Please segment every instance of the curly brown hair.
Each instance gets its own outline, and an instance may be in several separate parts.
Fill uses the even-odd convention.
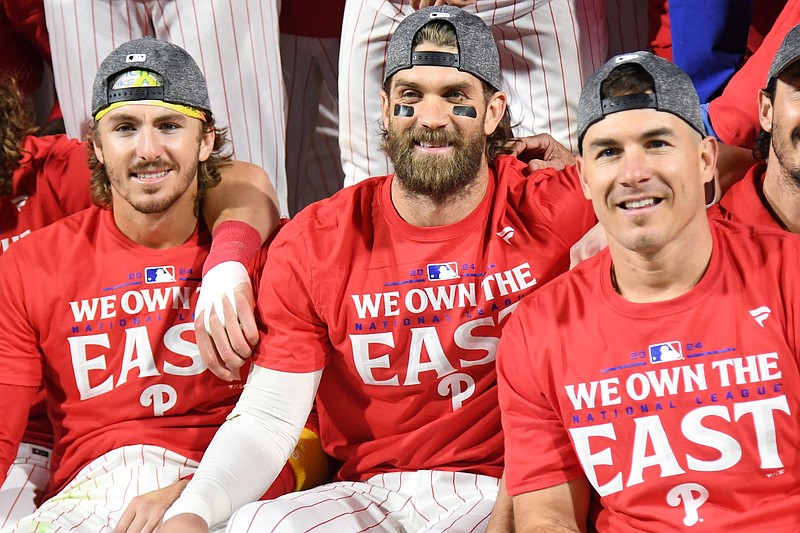
[[[198,163],[197,192],[194,209],[195,215],[199,214],[201,202],[209,189],[217,185],[221,180],[220,170],[231,163],[232,153],[227,136],[227,128],[216,128],[214,117],[208,114],[207,119],[202,122],[202,135],[213,130],[215,135],[212,151],[207,160]],[[105,167],[96,156],[94,149],[94,145],[101,147],[100,139],[97,130],[97,123],[93,120],[89,126],[87,149],[89,160],[89,167],[92,173],[90,183],[91,199],[98,207],[110,208],[112,200],[112,189]]]
[[[24,153],[21,146],[23,138],[31,134],[36,130],[31,112],[14,78],[8,77],[0,80],[0,145],[2,149],[2,165],[0,165],[0,197],[8,196],[11,192],[13,174],[19,166]]]
[[[419,30],[415,36],[412,45],[412,50],[424,43],[428,43],[438,47],[445,47],[458,48],[458,43],[455,31],[451,24],[435,20],[428,23]],[[512,153],[509,141],[514,139],[512,129],[511,115],[508,107],[506,107],[503,117],[491,134],[487,136],[486,152],[488,163],[492,164],[497,156]],[[495,88],[482,80],[484,101],[487,105],[492,95],[498,92]],[[390,94],[392,76],[385,81],[383,87],[385,94]],[[387,133],[381,126],[382,133],[385,139]]]

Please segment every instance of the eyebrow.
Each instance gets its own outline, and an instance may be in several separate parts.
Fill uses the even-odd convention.
[[[671,137],[676,137],[673,128],[663,127],[649,130],[639,135],[639,140],[646,140],[654,138]],[[599,138],[594,140],[589,144],[589,148],[605,148],[611,146],[615,146],[619,144],[618,140],[611,138]]]
[[[188,117],[178,112],[164,108],[166,112],[157,115],[153,120],[153,122],[173,121],[178,121]],[[141,117],[130,113],[122,112],[109,116],[110,122],[132,122],[136,123],[141,122]]]
[[[442,88],[442,92],[448,92],[456,90],[465,91],[472,89],[472,85],[466,81],[457,82],[447,85]],[[419,83],[400,79],[398,79],[395,83],[394,89],[412,89],[419,90],[423,87]]]

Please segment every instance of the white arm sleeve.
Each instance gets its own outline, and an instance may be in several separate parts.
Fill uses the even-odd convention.
[[[234,510],[261,497],[280,472],[294,448],[310,412],[322,372],[293,373],[270,370],[254,365],[242,394],[231,414],[217,432],[205,453],[199,468],[179,498],[165,514],[164,520],[181,513],[192,513],[201,517],[211,526],[229,518]]]

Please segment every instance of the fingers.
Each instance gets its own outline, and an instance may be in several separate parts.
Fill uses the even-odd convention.
[[[259,333],[255,318],[252,291],[250,286],[247,286],[246,291],[237,290],[235,293],[235,300],[236,314],[238,317],[238,321],[241,327],[241,332],[248,343],[249,347],[255,346],[259,339]]]
[[[113,533],[128,533],[131,525],[135,516],[135,512],[132,510],[133,502],[129,505],[126,509],[120,518],[115,528]]]
[[[230,337],[228,331],[219,318],[215,314],[210,321],[210,334],[214,349],[224,368],[228,371],[229,380],[239,380],[239,368],[245,363],[245,359],[240,356],[232,346]],[[238,322],[234,317],[233,320],[229,320],[228,324],[234,327],[238,330]],[[233,313],[230,310],[230,305],[227,301],[222,304],[228,313]],[[241,331],[236,333],[241,337]]]
[[[249,342],[244,333],[243,327],[238,316],[238,312],[231,301],[226,298],[223,303],[224,325],[224,330],[220,339],[215,341],[218,345],[230,348],[236,356],[242,359],[246,359],[252,355],[252,343]],[[252,315],[252,309],[245,300],[245,310]],[[223,354],[223,360],[227,361],[227,359]]]
[[[550,161],[539,159],[533,159],[528,162],[528,167],[531,172],[536,171],[548,168],[552,168],[556,170],[563,170],[566,165],[561,161],[556,160]]]
[[[208,369],[216,376],[226,381],[232,381],[237,379],[237,374],[228,368],[218,353],[214,340],[204,327],[204,317],[202,313],[195,319],[195,330],[196,342],[202,359]],[[219,326],[219,321],[214,317],[215,328]],[[209,321],[209,331],[212,325]]]
[[[552,138],[547,134],[540,134],[532,136],[522,137],[511,142],[510,147],[514,156],[525,162],[529,161],[533,159],[548,160],[547,153],[550,144],[548,140]]]
[[[162,509],[148,509],[147,504],[134,499],[123,514],[114,529],[114,533],[152,533],[158,526],[163,515]]]

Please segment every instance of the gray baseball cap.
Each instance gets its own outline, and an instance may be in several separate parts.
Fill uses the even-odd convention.
[[[785,36],[774,58],[768,73],[767,84],[773,79],[777,77],[788,67],[800,58],[800,24],[792,28]]]
[[[429,7],[416,11],[402,21],[391,36],[388,46],[384,82],[400,70],[409,69],[416,65],[437,66],[448,66],[473,75],[484,81],[497,90],[501,90],[500,85],[500,71],[499,56],[494,38],[490,30],[481,19],[459,8],[447,5]],[[414,38],[421,28],[432,21],[447,22],[454,28],[458,45],[458,54],[438,52],[412,52],[412,45]]]
[[[583,138],[588,128],[610,114],[631,109],[643,109],[650,108],[676,115],[705,137],[706,133],[701,114],[699,98],[690,77],[674,63],[644,51],[616,55],[594,73],[584,87],[580,97],[578,111],[578,145],[581,152]],[[654,93],[602,98],[601,93],[601,84],[616,67],[631,63],[641,65],[653,78],[655,88]]]
[[[92,97],[92,115],[97,121],[108,111],[121,105],[136,103],[164,105],[188,115],[203,119],[209,117],[211,112],[206,81],[196,62],[184,49],[174,44],[149,37],[125,42],[114,50],[99,66],[94,82]]]

